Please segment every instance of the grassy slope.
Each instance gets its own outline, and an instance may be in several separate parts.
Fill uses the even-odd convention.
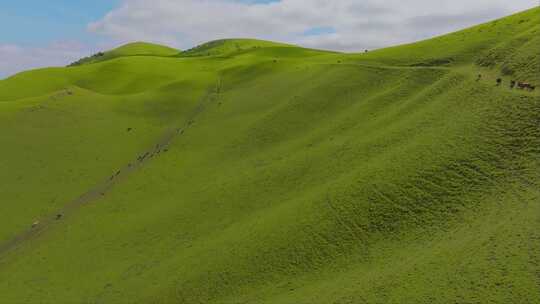
[[[185,51],[180,54],[180,56],[185,57],[214,56],[229,56],[243,52],[255,50],[260,48],[289,47],[296,48],[291,45],[253,39],[223,39],[208,42]]]
[[[126,57],[79,67],[26,72],[0,83],[0,146],[5,147],[0,158],[1,214],[10,214],[0,224],[0,244],[5,243],[43,215],[51,214],[138,156],[168,129],[184,126],[199,101],[206,105],[187,131],[174,139],[167,151],[116,184],[106,195],[84,206],[8,252],[0,252],[0,293],[6,303],[483,303],[540,302],[540,148],[540,97],[536,94],[494,86],[505,67],[513,67],[514,74],[503,76],[537,83],[538,55],[536,51],[539,8],[495,22],[425,42],[358,55],[333,54],[273,44],[237,51],[235,44],[252,43],[244,40],[213,44],[195,57],[167,58],[152,56]],[[453,58],[445,67],[410,67],[439,64],[441,58]],[[486,75],[481,82],[474,82],[477,73]]]
[[[99,54],[84,58],[73,64],[75,66],[100,62],[109,60],[114,59],[119,57],[132,56],[153,56],[168,57],[177,55],[181,52],[176,49],[165,46],[142,42],[135,42],[124,45],[112,50]]]

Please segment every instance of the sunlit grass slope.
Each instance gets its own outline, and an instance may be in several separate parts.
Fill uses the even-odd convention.
[[[100,52],[89,57],[83,58],[76,62],[71,64],[73,66],[88,64],[114,59],[119,57],[132,56],[155,56],[166,57],[178,55],[180,51],[176,49],[165,46],[142,42],[135,42],[124,45],[112,50],[105,52]]]
[[[362,59],[377,61],[399,65],[434,66],[456,66],[464,64],[475,63],[481,66],[496,68],[504,74],[530,81],[540,82],[540,74],[538,70],[540,62],[538,49],[540,45],[540,12],[536,8],[509,17],[490,22],[465,30],[428,40],[406,45],[388,48],[362,55]]]
[[[297,47],[290,45],[267,41],[252,39],[223,39],[208,42],[197,46],[191,49],[184,51],[179,55],[184,57],[195,56],[221,56],[223,57],[254,50],[262,48],[286,47],[297,48]]]
[[[498,21],[427,41],[361,54],[340,54],[254,40],[229,40],[214,42],[174,56],[127,56],[77,67],[44,69],[22,73],[0,82],[0,303],[481,303],[540,303],[540,93],[509,88],[510,79],[539,85],[538,22],[540,10],[536,8]],[[77,198],[92,189],[106,189],[77,205]],[[143,163],[138,160],[145,151],[154,151]],[[504,84],[495,86],[499,76]]]

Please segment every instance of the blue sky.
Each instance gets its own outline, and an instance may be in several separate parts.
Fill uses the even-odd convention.
[[[56,40],[91,40],[96,39],[95,35],[91,35],[86,31],[87,24],[102,17],[108,12],[118,5],[119,0],[51,0],[47,1],[41,0],[19,0],[13,1],[7,0],[0,3],[0,43],[11,43],[32,46],[50,42]]]
[[[0,2],[0,43],[10,43],[29,46],[34,46],[53,41],[72,40],[96,41],[99,37],[88,32],[87,25],[91,22],[99,19],[119,5],[122,0],[6,0]],[[241,2],[250,4],[280,2],[279,0],[237,0]]]
[[[81,57],[131,41],[146,41],[160,43],[183,49],[214,39],[243,37],[282,41],[309,47],[345,51],[358,51],[414,41],[449,32],[500,17],[538,5],[537,0],[407,0],[173,0],[0,0],[0,58],[11,58],[0,62],[0,79],[23,70],[40,67],[64,65]],[[431,20],[427,27],[426,20]]]

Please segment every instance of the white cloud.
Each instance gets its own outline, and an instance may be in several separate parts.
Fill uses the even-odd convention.
[[[202,42],[220,38],[245,37],[284,41],[308,46],[339,50],[359,50],[386,46],[420,39],[455,30],[532,7],[537,4],[535,0],[442,0],[438,1],[422,0],[388,0],[384,1],[368,0],[284,0],[267,4],[252,4],[229,0],[124,0],[120,7],[110,12],[104,18],[88,25],[89,31],[107,36],[119,41],[143,40],[164,43],[182,48],[186,48]],[[335,33],[306,37],[301,34],[313,27],[330,27],[335,29]]]
[[[459,29],[538,5],[536,0],[407,0],[284,0],[267,4],[249,4],[245,1],[223,0],[123,0],[120,6],[99,20],[88,25],[88,30],[109,40],[108,45],[88,45],[75,42],[60,42],[38,47],[26,47],[10,44],[0,44],[0,78],[28,69],[49,66],[63,66],[81,57],[109,48],[114,44],[140,40],[167,44],[184,49],[213,39],[246,37],[273,40],[298,44],[309,47],[349,51],[358,51],[418,40]],[[318,35],[302,35],[313,28],[329,28],[334,30]]]
[[[63,42],[55,42],[43,47],[24,47],[12,44],[0,44],[0,69],[0,78],[13,74],[17,72],[29,69],[51,66],[63,66],[87,53],[88,49],[83,45],[77,42],[69,41]]]

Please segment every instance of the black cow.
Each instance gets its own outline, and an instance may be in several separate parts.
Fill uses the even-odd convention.
[[[526,83],[518,82],[518,84],[517,85],[519,89],[526,89],[530,91],[534,91],[536,87],[535,86],[530,84],[531,83]]]

